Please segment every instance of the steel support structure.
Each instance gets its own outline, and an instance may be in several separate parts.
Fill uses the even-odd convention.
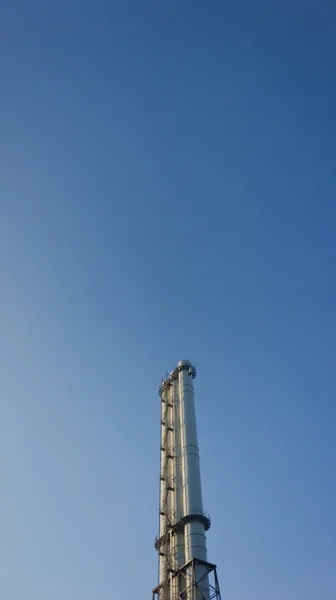
[[[192,559],[177,571],[172,573],[173,589],[178,588],[179,592],[177,598],[179,600],[208,600],[204,594],[202,584],[204,579],[207,578],[207,582],[209,589],[209,596],[210,600],[221,600],[221,596],[218,579],[216,565],[196,559]],[[152,592],[152,600],[160,600],[162,591],[162,586],[158,585]],[[203,570],[203,575],[199,578],[196,577],[200,566]]]

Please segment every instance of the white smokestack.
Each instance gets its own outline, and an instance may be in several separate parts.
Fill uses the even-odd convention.
[[[153,600],[156,596],[160,600],[208,600],[220,597],[215,565],[208,563],[205,532],[210,528],[210,520],[203,509],[203,504],[196,422],[193,381],[196,375],[196,370],[188,360],[182,360],[172,372],[163,379],[159,391],[161,399],[161,454],[160,493],[160,534],[156,542],[156,547],[159,553],[159,586],[153,590]],[[209,586],[209,576],[211,572],[215,572],[215,586]]]

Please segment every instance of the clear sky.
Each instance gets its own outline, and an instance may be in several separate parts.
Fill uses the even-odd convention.
[[[336,251],[336,78],[335,5],[334,1],[158,0],[1,0],[0,5],[0,418],[1,493],[0,498],[0,597],[6,600],[74,600],[149,599],[157,580],[157,557],[152,543],[158,527],[160,377],[183,357],[192,360],[199,370],[195,383],[204,501],[213,524],[208,536],[209,559],[218,564],[223,600],[333,600],[336,596],[336,437],[335,433]]]

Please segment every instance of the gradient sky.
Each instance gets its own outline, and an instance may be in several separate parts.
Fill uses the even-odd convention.
[[[0,375],[1,387],[0,442],[1,472],[0,597],[6,600],[75,600],[149,599],[157,580],[157,557],[152,543],[158,527],[160,377],[183,357],[192,360],[199,370],[195,383],[204,501],[214,523],[208,535],[209,560],[217,563],[223,600],[334,600],[336,596],[336,437],[335,433],[336,251],[336,80],[335,3],[331,1],[204,1],[1,0],[0,5]]]

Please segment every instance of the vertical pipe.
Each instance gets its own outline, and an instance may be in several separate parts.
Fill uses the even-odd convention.
[[[172,383],[170,379],[167,379],[167,425],[168,429],[167,438],[167,445],[166,450],[168,458],[167,459],[167,484],[169,489],[167,496],[167,520],[170,527],[174,522],[174,462],[173,458],[174,446],[174,430],[173,407],[173,396]],[[169,543],[170,553],[169,566],[171,569],[174,565],[174,537],[171,532],[171,528],[169,527],[170,534],[169,535]],[[167,592],[167,600],[174,600],[173,597],[172,575],[170,572],[169,577],[169,582]]]
[[[174,453],[174,426],[173,403],[173,396],[172,383],[170,379],[167,379],[167,402],[168,406],[167,411],[167,425],[168,429],[167,440],[167,446],[166,450],[168,455],[167,462],[167,478],[169,490],[168,493],[167,500],[168,520],[171,525],[174,521],[174,461],[173,457]]]
[[[207,555],[205,529],[203,518],[203,505],[200,470],[194,399],[193,378],[193,367],[189,361],[185,360],[178,363],[179,374],[179,385],[180,407],[182,466],[183,498],[183,509],[187,521],[184,529],[185,549],[185,558],[186,562],[194,558],[207,562]],[[208,578],[204,576],[207,571],[206,567],[196,564],[195,571],[196,581],[202,580],[199,586],[200,592],[197,597],[207,600],[210,598]],[[191,584],[193,574],[190,568],[188,575]],[[189,600],[193,597],[190,591]]]
[[[183,513],[182,480],[182,467],[181,436],[180,408],[179,395],[178,370],[176,368],[170,375],[172,383],[172,393],[174,424],[174,502],[175,522],[179,521]],[[184,532],[179,529],[175,531],[173,538],[174,540],[174,559],[176,572],[185,564],[185,553]],[[172,596],[173,600],[178,600],[180,589],[180,579],[176,575],[173,580],[173,592]]]
[[[173,372],[175,378],[172,380],[173,384],[173,398],[174,420],[174,468],[175,490],[174,499],[176,520],[179,519],[183,512],[183,500],[182,493],[183,489],[182,474],[182,464],[181,441],[181,430],[180,413],[179,392],[177,374]],[[177,569],[181,568],[185,561],[184,537],[183,533],[179,532],[176,535],[176,542],[175,546],[176,554],[176,567]]]

